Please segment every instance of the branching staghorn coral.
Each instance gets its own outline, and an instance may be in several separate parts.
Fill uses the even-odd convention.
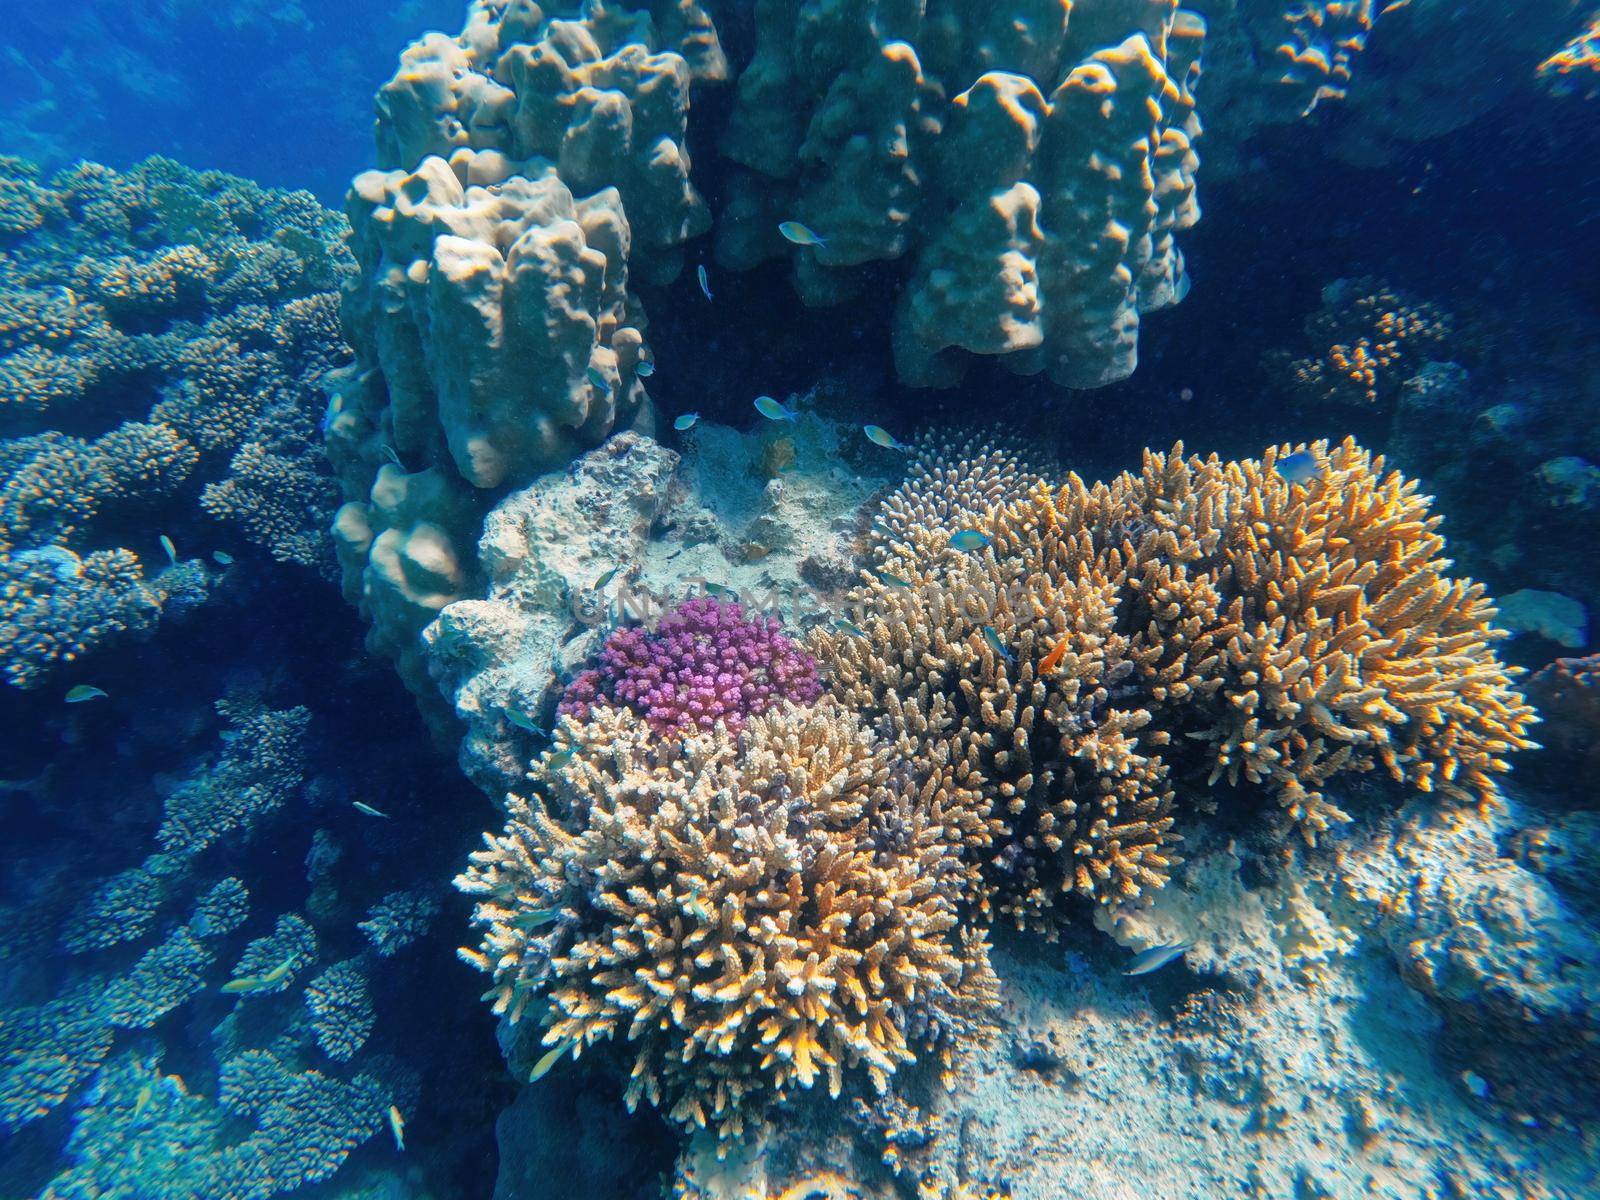
[[[1239,463],[1148,452],[1142,470],[1091,487],[1072,474],[1060,488],[1035,483],[1000,505],[963,508],[948,499],[960,466],[925,467],[886,503],[875,550],[880,566],[855,594],[863,635],[830,631],[813,637],[819,661],[846,707],[886,724],[902,754],[944,763],[961,790],[971,860],[980,864],[974,895],[1025,925],[1049,925],[1059,898],[1073,892],[1113,905],[1165,882],[1177,837],[1174,779],[1261,785],[1308,838],[1345,816],[1321,791],[1334,774],[1381,769],[1395,780],[1463,802],[1491,800],[1507,753],[1528,746],[1533,715],[1495,654],[1494,607],[1477,584],[1450,578],[1436,518],[1414,484],[1350,442],[1310,448],[1317,470],[1305,483],[1291,483],[1277,470],[1287,446]],[[983,532],[990,544],[974,553],[952,549],[949,535],[962,525]]]
[[[993,997],[985,943],[979,934],[957,930],[957,910],[962,874],[937,774],[922,784],[838,704],[786,705],[750,718],[744,727],[660,738],[625,710],[599,707],[584,721],[562,720],[555,750],[535,769],[545,802],[513,795],[507,827],[476,854],[456,885],[479,899],[473,920],[485,929],[481,948],[462,955],[494,976],[494,1009],[513,1024],[545,1010],[545,1044],[577,1052],[614,1040],[633,1058],[626,1095],[631,1107],[646,1098],[683,1127],[713,1127],[727,1140],[761,1125],[767,1106],[822,1080],[837,1095],[847,1072],[862,1072],[881,1091],[897,1068],[971,1030]]]

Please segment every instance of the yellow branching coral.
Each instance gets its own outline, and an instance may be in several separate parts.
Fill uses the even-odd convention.
[[[1314,351],[1301,359],[1278,354],[1276,366],[1294,392],[1311,403],[1366,406],[1387,404],[1396,397],[1405,379],[1419,367],[1429,354],[1442,349],[1455,333],[1454,320],[1434,304],[1413,298],[1370,277],[1339,281],[1324,291],[1324,305],[1306,321],[1305,331]]]
[[[1509,752],[1526,746],[1533,717],[1493,650],[1495,609],[1479,584],[1449,578],[1437,519],[1413,483],[1349,441],[1300,451],[1316,464],[1304,482],[1290,482],[1277,467],[1288,446],[1241,463],[1149,453],[1141,470],[1092,487],[1071,474],[1060,488],[1035,483],[999,507],[952,507],[949,465],[917,475],[888,503],[877,546],[881,565],[855,594],[863,633],[818,633],[813,648],[845,705],[887,725],[904,754],[945,764],[959,797],[976,898],[1026,924],[1042,924],[1061,894],[1075,892],[1112,904],[1165,881],[1175,839],[1172,777],[1265,786],[1307,837],[1344,816],[1321,792],[1337,772],[1383,769],[1395,780],[1464,801],[1490,799]],[[956,520],[990,539],[975,553],[950,546]]]
[[[473,919],[485,928],[481,948],[462,955],[493,974],[495,1010],[514,1022],[542,1008],[546,1045],[577,1050],[618,1038],[633,1058],[626,1095],[630,1106],[646,1098],[682,1126],[714,1126],[725,1139],[761,1122],[764,1107],[821,1080],[837,1095],[847,1071],[862,1071],[880,1091],[898,1067],[968,1031],[995,995],[983,937],[957,928],[961,870],[938,776],[918,784],[890,751],[834,702],[808,708],[789,705],[752,718],[735,737],[724,728],[687,738],[661,739],[623,710],[600,709],[584,722],[564,719],[555,750],[535,772],[546,794],[545,804],[513,796],[507,828],[478,852],[456,885],[480,898]]]
[[[1587,26],[1572,36],[1562,48],[1539,64],[1536,70],[1537,77],[1557,95],[1580,95],[1589,100],[1600,94],[1600,8],[1589,16]]]

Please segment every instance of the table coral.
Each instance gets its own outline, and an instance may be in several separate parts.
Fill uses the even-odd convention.
[[[462,955],[493,975],[494,1010],[514,1024],[549,999],[545,1044],[582,1051],[615,1039],[634,1060],[626,1093],[630,1106],[646,1098],[681,1126],[711,1126],[729,1140],[761,1125],[768,1105],[823,1080],[836,1096],[847,1073],[862,1073],[881,1091],[897,1068],[972,1031],[993,990],[983,938],[956,928],[961,873],[937,778],[920,784],[865,727],[832,703],[809,708],[787,705],[749,719],[737,735],[725,727],[662,739],[624,710],[598,707],[586,721],[563,720],[557,750],[535,769],[546,799],[509,798],[510,823],[474,856],[457,885],[478,899],[473,920],[484,928],[482,948]]]
[[[875,547],[876,565],[854,597],[864,635],[819,632],[813,645],[836,694],[853,710],[886,722],[905,754],[949,764],[968,815],[969,859],[983,865],[978,893],[1024,924],[1045,925],[1063,893],[1080,893],[1112,905],[1165,882],[1181,816],[1170,778],[1261,785],[1308,837],[1345,818],[1323,785],[1339,773],[1380,769],[1397,781],[1462,802],[1491,801],[1509,752],[1528,746],[1533,716],[1495,654],[1494,608],[1479,585],[1449,577],[1435,517],[1414,484],[1349,441],[1314,446],[1315,478],[1291,484],[1277,470],[1287,446],[1239,463],[1148,452],[1141,470],[1092,487],[1070,474],[1063,486],[1033,485],[997,507],[964,511],[949,502],[950,467],[922,468],[886,505]],[[975,526],[991,545],[969,554],[948,545],[954,524]]]
[[[597,706],[616,706],[633,710],[661,734],[710,729],[720,722],[736,733],[748,718],[786,702],[809,704],[819,697],[822,689],[813,663],[769,616],[747,616],[739,603],[708,596],[686,601],[662,618],[654,628],[628,627],[614,631],[601,649],[598,664],[579,673],[568,685],[557,711],[585,721]]]

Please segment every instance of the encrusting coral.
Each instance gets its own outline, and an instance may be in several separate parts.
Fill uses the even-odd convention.
[[[897,1068],[972,1031],[993,994],[982,935],[958,929],[959,843],[946,821],[937,778],[922,783],[837,703],[812,707],[785,704],[749,719],[737,734],[721,722],[711,731],[660,737],[625,709],[597,707],[585,721],[562,719],[555,748],[535,769],[544,800],[511,796],[506,830],[487,839],[456,885],[478,898],[473,920],[484,928],[482,948],[462,955],[494,976],[494,1009],[513,1023],[542,1013],[547,1047],[579,1053],[611,1040],[632,1060],[627,1091],[630,1107],[645,1098],[682,1126],[713,1127],[727,1140],[759,1127],[770,1104],[823,1080],[836,1096],[847,1073],[860,1071],[881,1091]]]
[[[1495,653],[1494,607],[1479,585],[1449,577],[1438,522],[1414,484],[1350,442],[1301,449],[1316,463],[1312,477],[1292,483],[1279,471],[1287,446],[1238,463],[1148,452],[1141,470],[1092,487],[1071,474],[1060,488],[1039,482],[988,504],[951,503],[961,465],[924,467],[886,504],[875,547],[876,566],[854,596],[863,633],[819,632],[812,645],[834,691],[851,710],[887,723],[902,753],[942,764],[960,790],[981,903],[993,903],[1021,924],[1050,927],[1061,896],[1075,892],[1112,905],[1165,882],[1178,835],[1174,779],[1261,785],[1308,838],[1345,816],[1322,791],[1334,774],[1381,769],[1397,781],[1464,802],[1491,800],[1508,753],[1528,746],[1533,717]],[[988,544],[975,552],[954,549],[949,537],[962,527],[979,531]]]

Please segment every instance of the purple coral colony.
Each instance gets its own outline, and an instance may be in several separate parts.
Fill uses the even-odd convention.
[[[662,735],[712,729],[719,721],[736,732],[747,719],[785,701],[801,704],[815,703],[823,691],[814,660],[783,633],[775,617],[747,615],[740,603],[711,595],[687,600],[668,613],[653,630],[637,627],[616,629],[604,642],[596,666],[583,670],[569,683],[560,700],[558,713],[584,721],[596,705],[619,705],[633,710]]]
[[[477,1200],[1600,1200],[1600,301],[1593,265],[1600,178],[1600,0],[96,0],[12,4],[0,34],[0,656],[0,1197],[45,1200]]]

